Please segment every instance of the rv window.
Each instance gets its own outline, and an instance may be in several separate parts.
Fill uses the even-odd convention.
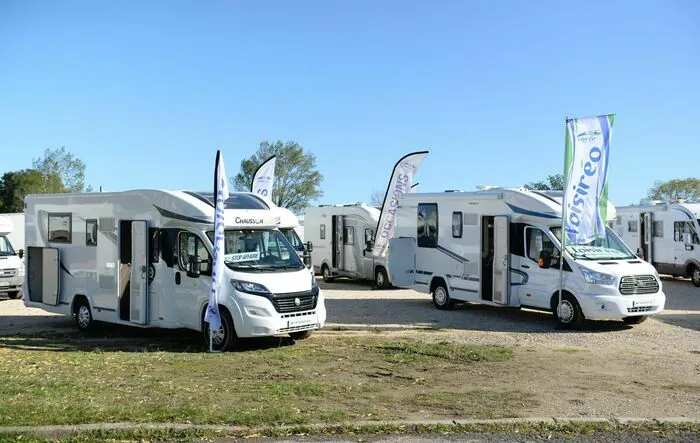
[[[452,217],[452,236],[455,238],[461,238],[463,230],[463,216],[462,212],[453,212]]]
[[[86,246],[97,246],[97,237],[98,225],[96,219],[90,219],[86,221]]]
[[[674,241],[679,242],[689,242],[697,244],[700,244],[697,238],[697,233],[694,224],[691,222],[682,221],[680,222],[674,222]]]
[[[59,243],[72,243],[72,216],[68,213],[56,213],[48,215],[48,225],[49,241]]]
[[[149,228],[149,238],[150,260],[151,263],[158,263],[160,260],[160,230],[156,228]]]
[[[628,232],[633,233],[639,232],[638,231],[638,222],[636,221],[628,221]]]
[[[542,251],[547,251],[549,252],[553,262],[550,266],[556,261],[558,264],[559,251],[558,249],[546,234],[540,229],[532,227],[527,227],[525,231],[525,240],[526,242],[525,246],[528,258],[538,263]]]
[[[189,257],[193,255],[198,257],[201,262],[200,267],[200,273],[203,275],[211,275],[212,263],[211,257],[208,252],[203,241],[195,233],[182,231],[179,235],[178,248],[179,264],[182,271],[186,272],[188,268]]]
[[[417,243],[419,247],[432,248],[437,247],[438,241],[438,205],[434,203],[422,203],[418,205],[417,218]]]
[[[343,239],[343,243],[346,245],[353,245],[354,243],[354,227],[349,226],[351,227],[344,227]]]
[[[366,228],[365,231],[365,245],[367,245],[369,243],[373,243],[375,239],[374,236],[374,231],[370,228]]]
[[[663,238],[663,221],[654,221],[653,224],[653,237]]]
[[[325,224],[321,224],[320,227],[320,239],[325,239],[326,237],[326,228]]]

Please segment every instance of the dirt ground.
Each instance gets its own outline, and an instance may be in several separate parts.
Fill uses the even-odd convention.
[[[700,290],[686,280],[668,278],[663,283],[667,298],[666,311],[640,325],[628,326],[620,322],[587,322],[581,331],[557,331],[553,327],[551,314],[525,310],[510,310],[472,305],[459,306],[452,311],[439,311],[433,307],[429,296],[406,290],[373,291],[368,283],[337,280],[334,284],[321,284],[327,299],[328,320],[325,329],[317,334],[331,337],[377,335],[388,337],[406,337],[426,341],[500,345],[515,349],[515,355],[507,366],[498,366],[499,373],[470,371],[443,374],[458,383],[461,378],[473,385],[500,385],[505,389],[532,394],[537,401],[523,407],[518,416],[541,417],[561,416],[638,417],[677,417],[700,418]],[[24,307],[22,301],[0,299],[0,338],[21,334],[46,335],[65,332],[74,335],[75,328],[71,320]],[[459,411],[430,414],[434,418],[459,415]],[[147,339],[127,336],[123,339],[136,341]]]

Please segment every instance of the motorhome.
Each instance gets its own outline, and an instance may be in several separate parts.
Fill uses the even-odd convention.
[[[383,289],[390,287],[390,281],[386,267],[386,259],[375,257],[372,253],[376,231],[381,211],[364,203],[338,205],[325,205],[305,208],[304,237],[313,244],[312,259],[314,272],[321,274],[325,282],[331,282],[338,277],[346,277],[354,279],[373,280],[376,287]]]
[[[11,218],[5,215],[0,215],[0,293],[5,293],[10,299],[16,299],[22,297],[22,289],[25,269],[22,260],[24,253],[24,249],[15,249],[10,239],[11,234],[19,230],[23,230],[23,226],[17,226],[13,223]]]
[[[4,217],[9,220],[12,224],[13,228],[6,236],[16,251],[25,249],[24,217],[24,213],[5,213],[0,215],[0,217]]]
[[[450,309],[458,302],[473,302],[496,306],[530,308],[552,311],[559,326],[577,328],[586,319],[597,320],[620,319],[629,324],[639,323],[664,309],[665,299],[660,279],[652,266],[636,257],[610,228],[606,226],[606,237],[587,245],[567,246],[564,263],[560,263],[562,211],[561,194],[515,189],[490,189],[474,192],[417,193],[404,194],[399,203],[396,230],[389,247],[389,270],[393,285],[432,295],[434,306],[439,309]],[[559,306],[560,265],[564,267],[562,301]],[[614,207],[609,203],[607,212],[614,218]]]
[[[25,304],[51,312],[73,316],[80,330],[89,330],[96,321],[143,327],[186,328],[204,332],[205,341],[209,338],[208,324],[203,320],[211,288],[214,206],[200,197],[180,191],[134,190],[124,192],[45,195],[30,195],[25,198],[27,261]],[[214,349],[227,349],[239,338],[288,334],[294,338],[304,338],[324,325],[326,317],[323,293],[286,238],[278,229],[279,217],[270,210],[239,209],[252,204],[250,196],[234,194],[225,203],[225,283],[218,297],[223,326],[212,334]]]
[[[700,286],[700,203],[690,204],[679,202],[675,203],[649,202],[649,204],[622,207],[618,208],[614,226],[616,233],[642,258],[653,265],[659,273],[682,277],[689,277],[695,286]]]

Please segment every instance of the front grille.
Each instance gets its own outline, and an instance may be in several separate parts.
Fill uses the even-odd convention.
[[[621,294],[625,295],[642,294],[652,294],[658,292],[659,288],[659,284],[656,278],[652,275],[640,275],[638,276],[626,276],[621,278],[619,289]]]
[[[278,313],[282,313],[297,312],[315,309],[317,301],[317,294],[312,291],[304,291],[306,292],[274,294],[272,302],[275,308]]]
[[[639,307],[627,308],[628,313],[638,313],[654,311],[657,307],[655,306],[647,306],[643,307]]]
[[[0,269],[0,278],[5,278],[14,277],[17,273],[17,269],[13,268],[9,268],[5,269]]]

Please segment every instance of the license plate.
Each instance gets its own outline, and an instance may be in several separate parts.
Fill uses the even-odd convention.
[[[633,307],[648,307],[653,306],[653,302],[650,300],[639,300],[637,301],[633,301]]]
[[[9,287],[9,282],[0,282],[0,287]]]
[[[311,318],[298,319],[288,320],[288,327],[296,327],[309,325],[314,324],[315,320],[313,317]]]

